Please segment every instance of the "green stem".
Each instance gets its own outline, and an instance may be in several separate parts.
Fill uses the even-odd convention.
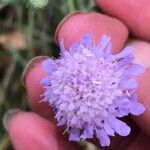
[[[3,85],[2,83],[4,91],[6,90],[11,80],[15,69],[16,63],[17,61],[16,60],[12,60],[12,61],[5,75],[5,78],[3,80]]]
[[[29,58],[33,56],[33,38],[34,28],[34,24],[35,10],[32,8],[30,8],[28,12],[28,40],[29,54]]]
[[[22,25],[22,21],[23,9],[21,5],[18,5],[17,10],[17,18],[18,16],[17,20],[18,18],[17,23],[18,27],[20,27],[21,29]]]
[[[69,12],[73,12],[75,10],[74,1],[75,0],[69,0],[67,1],[68,3]]]
[[[4,134],[6,135],[2,135],[4,136],[0,139],[0,150],[4,150],[8,148],[8,146],[10,143],[9,144],[9,139],[8,135]]]
[[[1,101],[0,102],[0,106],[2,106],[5,99],[6,93],[8,87],[10,82],[12,79],[16,64],[16,60],[12,60],[12,62],[7,70],[5,74],[5,77],[4,77],[0,91],[0,95]],[[9,108],[9,104],[7,100],[5,102],[5,107],[8,109]]]

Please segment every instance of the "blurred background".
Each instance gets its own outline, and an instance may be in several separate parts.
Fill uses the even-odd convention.
[[[30,109],[26,101],[26,94],[24,89],[21,84],[20,80],[22,72],[25,66],[30,59],[36,56],[41,55],[45,55],[52,56],[57,58],[59,55],[59,49],[54,40],[54,34],[57,26],[64,16],[71,12],[75,10],[79,10],[88,11],[92,10],[96,11],[97,9],[92,0],[0,0],[0,123],[0,150],[9,150],[13,149],[9,140],[9,138],[2,124],[3,117],[5,113],[9,110],[13,108],[19,108],[25,110],[30,110]],[[85,144],[85,149],[96,149],[91,145]]]

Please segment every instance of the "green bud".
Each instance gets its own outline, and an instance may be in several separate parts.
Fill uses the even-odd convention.
[[[48,4],[49,0],[29,0],[30,5],[36,8],[43,8]]]

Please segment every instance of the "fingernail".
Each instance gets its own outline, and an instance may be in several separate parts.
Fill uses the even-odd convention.
[[[75,11],[69,14],[64,18],[63,19],[58,25],[56,30],[55,33],[55,41],[58,45],[59,44],[58,39],[58,34],[61,27],[70,17],[74,15],[84,13],[81,11]]]
[[[38,56],[36,57],[35,57],[28,62],[22,74],[21,81],[23,86],[25,87],[25,82],[27,74],[28,74],[33,67],[34,67],[40,62],[49,58],[48,56]]]
[[[14,116],[18,113],[22,111],[19,109],[12,109],[8,111],[7,111],[4,116],[3,119],[3,124],[6,130],[8,129],[9,122],[13,116]]]

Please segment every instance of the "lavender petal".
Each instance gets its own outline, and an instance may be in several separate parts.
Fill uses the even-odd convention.
[[[80,137],[80,130],[76,128],[73,128],[70,130],[69,141],[79,141]]]
[[[133,59],[134,59],[133,55],[128,55],[125,57],[120,61],[119,60],[118,66],[115,67],[117,67],[116,70],[119,70],[127,66],[128,64],[132,63]]]
[[[130,113],[137,116],[143,113],[145,110],[144,106],[140,103],[133,103],[131,109],[130,108]]]
[[[93,130],[93,126],[91,125],[86,124],[84,127],[84,130],[80,137],[80,138],[85,139],[93,138],[94,131]]]
[[[50,74],[56,70],[56,65],[54,61],[55,60],[48,58],[50,59],[45,60],[43,63],[43,67],[46,72]]]
[[[144,68],[141,66],[137,64],[133,64],[131,67],[130,66],[128,70],[127,68],[126,74],[131,75],[135,75],[133,76],[138,75],[144,72]]]
[[[111,126],[109,121],[107,120],[105,120],[104,123],[104,128],[107,134],[111,136],[114,136],[115,135],[114,132],[113,128]]]
[[[130,132],[131,131],[130,127],[126,125],[127,124],[115,118],[111,118],[110,121],[112,127],[115,131],[117,133],[122,136],[127,136]]]
[[[96,129],[96,135],[100,142],[100,145],[103,146],[109,146],[110,144],[110,138],[109,137],[104,130],[98,129]]]
[[[137,83],[136,79],[132,78],[122,83],[121,86],[123,89],[133,89],[137,88]]]
[[[50,81],[48,77],[45,78],[40,81],[40,82],[42,86],[49,86],[50,85]]]
[[[86,47],[86,48],[91,49],[92,49],[92,36],[89,32],[89,34],[87,34],[80,39],[80,43]]]
[[[133,47],[129,46],[125,48],[121,51],[121,52],[115,55],[114,54],[115,59],[118,59],[123,58],[129,55],[133,52]]]
[[[102,56],[102,52],[106,52],[107,49],[106,49],[109,44],[109,46],[108,50],[111,52],[110,47],[111,49],[111,43],[110,42],[111,38],[105,35],[103,35],[99,43],[96,47],[94,51],[96,56],[99,57],[100,57],[101,54]]]

